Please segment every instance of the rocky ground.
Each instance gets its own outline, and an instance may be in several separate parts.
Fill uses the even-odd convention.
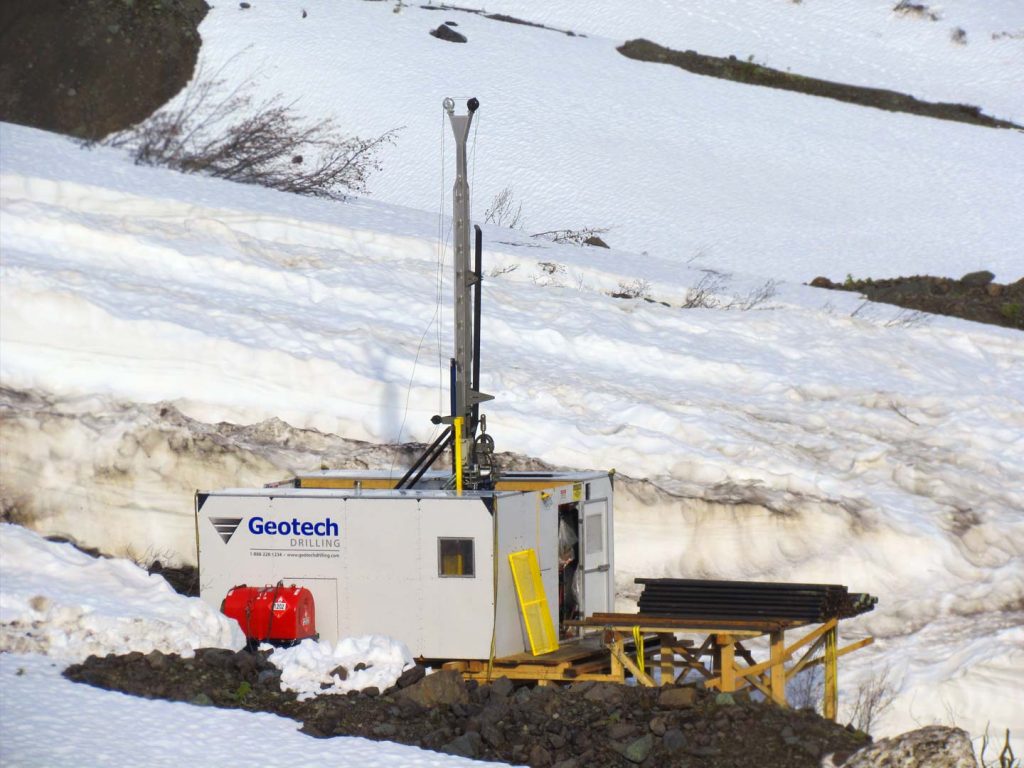
[[[326,695],[303,701],[279,689],[279,673],[263,654],[202,648],[193,660],[157,652],[90,658],[64,672],[71,680],[140,696],[190,702],[194,704],[273,712],[300,721],[304,732],[315,737],[353,736],[392,741],[456,755],[548,768],[600,768],[622,766],[709,768],[810,768],[832,753],[836,766],[869,741],[866,735],[830,722],[809,711],[793,710],[687,687],[656,689],[586,682],[563,687],[516,686],[504,677],[486,686],[464,681],[455,671],[424,675],[421,667],[410,669],[391,691],[371,689],[346,695]]]
[[[816,277],[810,284],[817,287],[861,293],[867,300],[897,305],[914,312],[952,316],[979,322],[1024,330],[1024,277],[1010,284],[994,283],[994,275],[986,270],[967,274],[959,279],[929,276],[917,276],[875,280],[870,278],[856,279],[849,275],[844,282],[834,282],[826,277]],[[909,324],[921,319],[908,314],[904,321]]]

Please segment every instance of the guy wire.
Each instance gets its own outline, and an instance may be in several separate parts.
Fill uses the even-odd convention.
[[[445,199],[444,191],[445,173],[445,113],[442,107],[441,138],[441,189],[438,219],[437,250],[436,285],[434,313],[422,332],[415,354],[407,390],[402,420],[396,441],[396,446],[400,446],[407,418],[416,369],[424,340],[437,319],[441,309],[442,278],[443,272],[443,211]],[[439,376],[439,413],[441,413],[443,376],[440,357],[441,351],[440,322],[437,322],[438,336]],[[397,451],[393,453],[389,475],[393,473]],[[431,443],[436,435],[437,427],[435,426],[426,442]]]

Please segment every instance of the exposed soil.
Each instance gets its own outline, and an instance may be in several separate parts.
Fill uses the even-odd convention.
[[[199,579],[198,568],[193,565],[166,566],[159,560],[155,560],[147,568],[148,573],[162,576],[177,593],[189,597],[199,597]]]
[[[697,74],[749,84],[793,91],[894,112],[899,112],[996,128],[1023,128],[1019,125],[982,114],[978,107],[962,104],[925,102],[908,95],[889,90],[849,85],[781,71],[730,56],[726,58],[700,54],[692,50],[677,51],[643,39],[635,39],[625,43],[616,50],[627,57],[643,61],[669,64]]]
[[[995,283],[991,272],[981,271],[968,274],[959,279],[928,276],[917,276],[875,280],[847,278],[843,283],[836,283],[825,277],[818,277],[811,281],[812,286],[859,293],[871,301],[892,304],[916,311],[957,317],[983,323],[1024,330],[1024,277],[1011,284]]]
[[[791,710],[738,698],[734,702],[708,692],[682,688],[650,689],[612,684],[580,683],[565,687],[515,687],[504,677],[490,685],[465,684],[456,673],[439,673],[423,679],[421,667],[408,672],[394,689],[381,693],[374,689],[342,695],[326,695],[303,701],[279,690],[279,674],[263,654],[201,648],[193,660],[156,652],[90,658],[64,672],[72,680],[136,695],[231,708],[273,712],[302,722],[302,731],[314,737],[353,736],[392,741],[485,760],[512,762],[542,768],[598,768],[638,765],[648,768],[799,768],[817,766],[822,755],[835,752],[840,759],[868,743],[866,736],[825,720],[808,711]],[[426,707],[422,702],[427,690],[435,696]]]
[[[197,28],[209,8],[203,0],[4,0],[0,9],[0,119],[86,139],[98,139],[143,120],[174,96],[191,78],[201,43]]]

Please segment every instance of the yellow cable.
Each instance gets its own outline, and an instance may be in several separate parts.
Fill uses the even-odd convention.
[[[645,658],[644,647],[644,639],[642,634],[641,634],[639,626],[634,626],[632,631],[635,644],[637,665],[641,673],[646,674],[645,669],[644,656]]]

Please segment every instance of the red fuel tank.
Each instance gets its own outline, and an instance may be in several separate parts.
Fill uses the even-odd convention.
[[[243,585],[233,587],[222,600],[221,611],[238,622],[247,639],[255,642],[292,643],[316,636],[314,599],[309,590],[304,587],[279,585],[275,586],[255,587]]]

